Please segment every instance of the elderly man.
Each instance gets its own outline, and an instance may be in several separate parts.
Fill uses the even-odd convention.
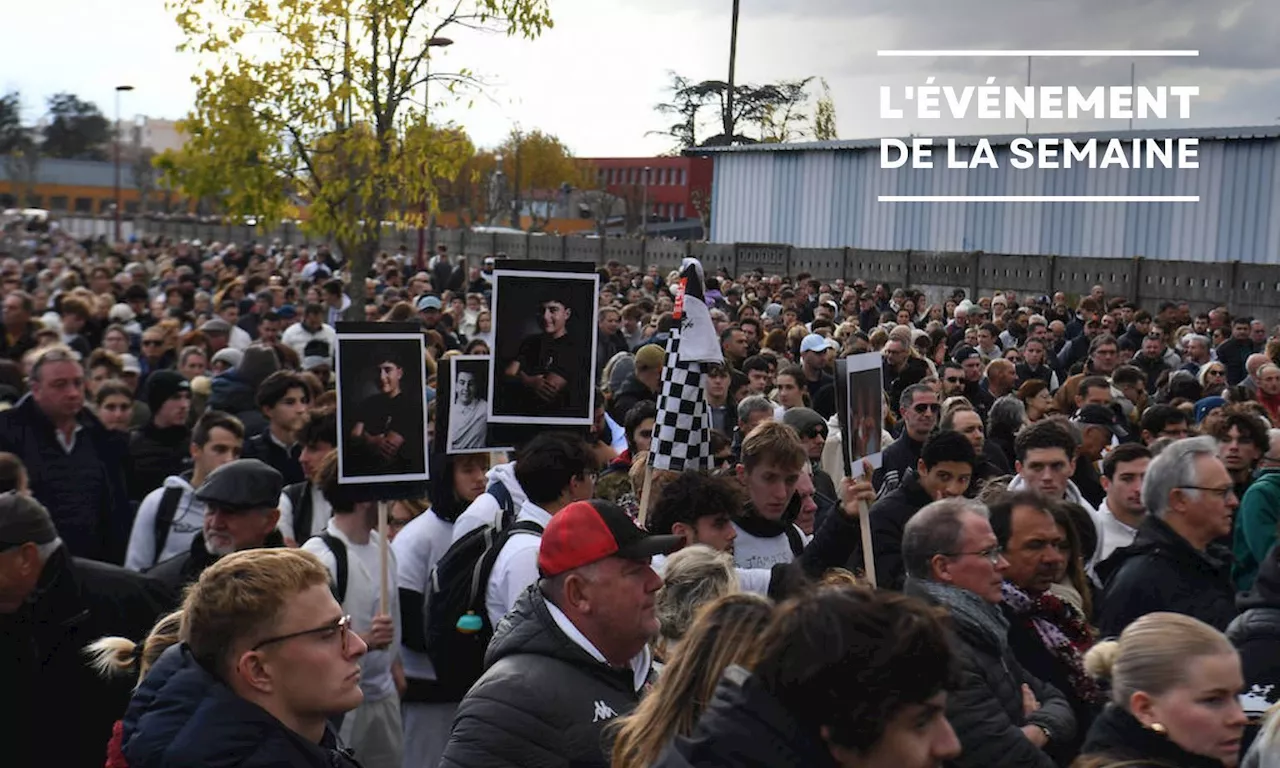
[[[173,605],[180,601],[184,588],[197,580],[202,572],[220,558],[233,552],[256,548],[285,546],[283,536],[277,529],[279,517],[278,502],[283,485],[280,473],[257,459],[236,459],[213,470],[195,493],[195,498],[206,505],[202,535],[193,537],[189,550],[159,563],[145,573],[160,581],[170,590]]]
[[[31,493],[46,506],[68,551],[74,556],[119,563],[124,559],[132,518],[127,492],[124,465],[129,453],[126,435],[108,431],[85,406],[84,371],[78,353],[58,344],[44,350],[33,363],[29,374],[31,395],[0,415],[0,451],[16,454],[31,472]]]
[[[124,636],[138,642],[146,636],[164,606],[165,592],[155,581],[117,567],[73,557],[59,537],[47,509],[32,497],[19,493],[0,494],[0,669],[11,704],[0,722],[6,765],[21,766],[47,765],[74,768],[100,766],[112,726],[128,704],[130,681],[103,679],[85,660],[82,647],[103,636]]]
[[[606,724],[634,709],[653,671],[648,642],[658,631],[654,597],[663,582],[649,564],[652,557],[672,552],[684,541],[678,536],[652,536],[637,528],[624,510],[608,502],[594,500],[571,503],[550,519],[541,538],[537,560],[540,580],[528,588],[497,628],[486,655],[487,670],[461,701],[441,766],[447,768],[495,768],[499,766],[608,766],[610,761],[603,737]]]
[[[945,499],[926,506],[907,523],[903,537],[903,558],[907,573],[905,593],[945,607],[951,615],[958,661],[959,685],[948,693],[947,715],[960,740],[963,753],[950,764],[960,768],[1027,767],[1052,768],[1056,763],[1047,750],[1072,744],[1077,726],[1068,702],[1060,691],[1023,670],[1009,643],[1009,622],[1001,611],[1003,576],[1008,566],[983,505],[963,499]]]
[[[1117,636],[1129,623],[1150,612],[1165,611],[1188,614],[1223,631],[1236,615],[1230,550],[1214,541],[1232,533],[1232,518],[1238,503],[1231,477],[1218,454],[1218,445],[1211,437],[1203,436],[1172,442],[1149,464],[1141,493],[1149,514],[1140,525],[1133,544],[1116,552],[1095,569],[1105,588],[1097,624],[1102,636]]]

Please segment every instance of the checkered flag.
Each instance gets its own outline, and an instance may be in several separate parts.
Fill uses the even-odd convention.
[[[684,259],[673,313],[679,324],[673,328],[667,345],[649,463],[654,469],[675,470],[710,470],[714,465],[710,441],[711,422],[710,411],[704,396],[702,363],[723,363],[716,332],[704,297],[702,265],[695,259]]]

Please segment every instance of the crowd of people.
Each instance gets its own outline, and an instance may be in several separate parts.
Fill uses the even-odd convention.
[[[326,247],[142,240],[117,245],[14,230],[0,246],[0,660],[15,706],[0,722],[6,765],[132,768],[206,765],[394,768],[868,766],[1280,766],[1280,550],[1280,334],[1223,306],[1201,315],[1171,301],[1149,311],[1097,285],[1087,296],[935,295],[861,281],[763,274],[708,274],[704,291],[724,362],[703,367],[714,466],[677,472],[649,467],[676,294],[675,275],[610,262],[599,267],[595,423],[590,429],[546,428],[507,453],[431,454],[427,497],[376,501],[339,480],[333,326],[351,318],[350,282],[364,280],[364,320],[420,323],[426,356],[424,401],[435,425],[437,369],[446,356],[490,354],[492,279],[502,253],[473,264],[440,248],[425,264],[406,251],[381,254],[362,277]],[[881,355],[884,413],[879,464],[847,459],[834,375],[838,357]]]

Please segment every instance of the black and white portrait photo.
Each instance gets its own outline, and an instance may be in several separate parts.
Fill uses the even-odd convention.
[[[454,356],[449,358],[450,370],[448,428],[448,454],[467,453],[488,451],[487,436],[490,356]]]
[[[596,349],[598,275],[591,273],[495,270],[493,296],[494,340],[494,373],[489,389],[489,422],[511,424],[592,425],[595,394],[593,383]]]
[[[336,366],[338,405],[339,483],[355,483],[419,481],[428,479],[427,445],[428,437],[424,381],[424,351],[421,334],[388,333],[384,334],[338,334]]]

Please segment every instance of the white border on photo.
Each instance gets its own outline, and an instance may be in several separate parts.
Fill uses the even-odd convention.
[[[599,275],[595,272],[566,272],[494,269],[493,274],[493,286],[491,300],[491,315],[494,320],[495,333],[502,330],[498,327],[500,286],[505,278],[529,278],[555,280],[580,280],[592,283],[591,304],[587,319],[591,329],[588,350],[587,382],[588,400],[586,417],[543,417],[519,414],[502,415],[493,412],[495,394],[499,375],[497,357],[498,345],[496,341],[491,345],[494,359],[489,382],[489,407],[488,422],[495,424],[537,424],[567,426],[594,426],[596,388],[595,383],[596,360],[598,340]]]
[[[456,355],[448,358],[449,385],[447,391],[449,399],[448,407],[449,413],[446,419],[450,433],[453,427],[453,402],[457,372],[455,363],[485,361],[490,382],[493,377],[493,357],[489,355]],[[494,452],[494,451],[511,452],[515,449],[511,447],[491,447],[487,445],[488,437],[486,433],[485,445],[479,448],[471,449],[455,450],[452,444],[452,437],[449,433],[445,435],[446,455],[470,455]],[[484,417],[488,419],[488,407]]]
[[[883,451],[885,447],[882,440],[884,428],[883,356],[878,352],[861,353],[844,357],[846,369],[847,410],[846,418],[849,434],[842,435],[843,448],[849,456],[852,478],[861,478],[863,473],[862,461],[866,458],[874,469],[879,469],[882,464]],[[876,401],[880,407],[876,424],[878,431],[876,436],[880,450],[865,457],[853,456],[858,414],[855,409],[857,401],[853,384],[857,375],[868,371],[876,372],[878,381]]]
[[[334,359],[334,376],[337,405],[336,414],[338,429],[336,450],[338,458],[338,484],[364,484],[406,482],[419,482],[429,480],[430,464],[430,446],[425,391],[427,375],[425,364],[426,351],[423,336],[415,333],[337,333]],[[390,341],[404,342],[409,341],[415,342],[418,353],[417,365],[423,388],[419,395],[422,416],[423,466],[422,473],[407,473],[395,475],[347,475],[344,462],[345,450],[345,428],[343,418],[343,398],[341,390],[343,383],[341,364],[342,356],[341,351],[345,342],[386,342]]]

